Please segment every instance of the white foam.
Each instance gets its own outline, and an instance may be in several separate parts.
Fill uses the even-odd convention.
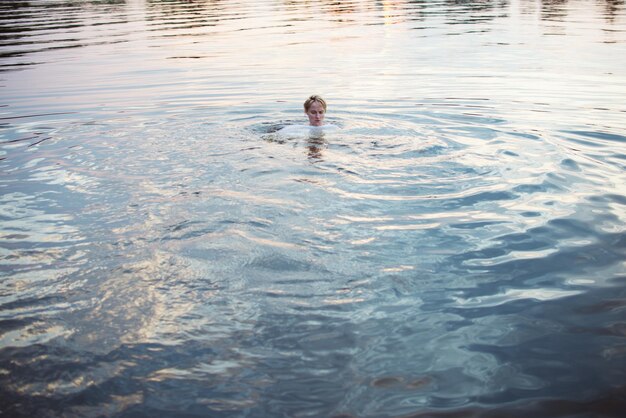
[[[337,125],[327,124],[322,126],[298,125],[288,125],[276,132],[276,134],[283,137],[294,138],[304,138],[314,136],[320,136],[326,133],[337,131],[339,128]]]

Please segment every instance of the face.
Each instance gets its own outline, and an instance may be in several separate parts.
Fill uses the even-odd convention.
[[[313,102],[306,113],[309,119],[310,125],[315,126],[322,126],[325,114],[325,111],[321,103],[317,102]]]

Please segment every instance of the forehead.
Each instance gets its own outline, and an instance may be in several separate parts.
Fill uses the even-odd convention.
[[[318,101],[313,101],[309,107],[309,110],[324,110],[323,105],[319,102]]]

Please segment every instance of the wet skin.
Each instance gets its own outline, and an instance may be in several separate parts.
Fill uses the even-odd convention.
[[[313,102],[307,111],[305,112],[309,118],[309,122],[311,126],[322,126],[324,121],[325,111],[321,103],[317,102]]]

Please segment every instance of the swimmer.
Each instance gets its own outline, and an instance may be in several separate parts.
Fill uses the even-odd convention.
[[[336,125],[324,123],[327,106],[326,101],[321,97],[317,95],[311,95],[304,103],[304,109],[305,113],[309,119],[309,125],[287,125],[276,131],[277,136],[284,138],[311,138],[311,136],[317,137],[322,136],[326,133],[334,132],[339,129]]]
[[[310,126],[322,126],[324,119],[327,107],[325,100],[321,97],[317,95],[311,95],[304,103],[304,107],[305,113],[308,117]]]

